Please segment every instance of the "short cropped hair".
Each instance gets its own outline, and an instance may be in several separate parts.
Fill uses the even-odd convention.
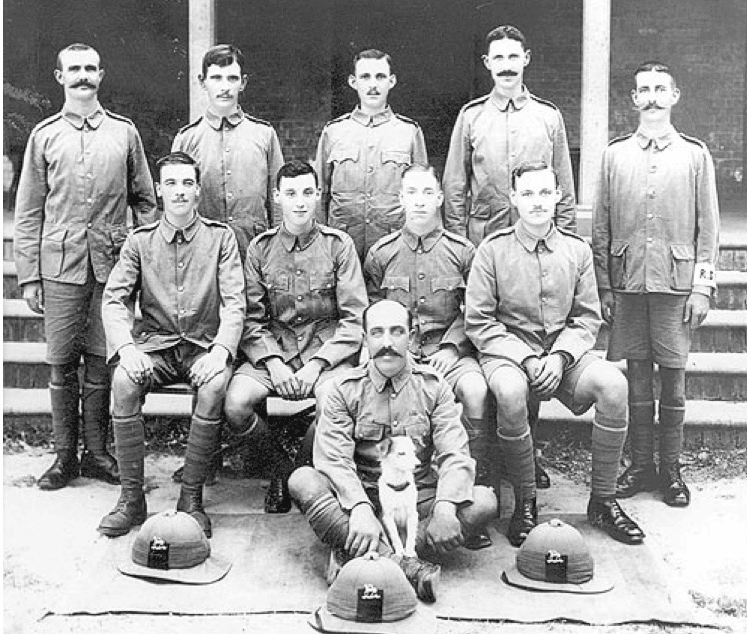
[[[430,173],[435,179],[441,188],[441,176],[437,169],[433,165],[427,164],[414,163],[403,170],[401,181],[404,181],[404,177],[409,173]]]
[[[533,161],[529,162],[524,162],[512,171],[511,176],[511,186],[512,190],[516,191],[516,181],[523,175],[528,172],[531,172],[548,170],[553,174],[556,188],[559,186],[557,175],[554,169],[544,161]]]
[[[511,39],[520,42],[524,50],[525,51],[529,49],[529,42],[525,35],[516,27],[509,25],[503,25],[494,29],[488,33],[485,39],[485,44],[486,52],[488,51],[492,42],[504,39]]]
[[[195,173],[195,179],[198,184],[200,183],[200,171],[199,166],[195,160],[188,154],[182,151],[174,151],[158,159],[156,166],[159,183],[161,179],[161,173],[164,166],[171,165],[190,165],[194,167]]]
[[[58,70],[63,70],[62,59],[63,54],[67,52],[74,51],[92,51],[98,55],[100,61],[100,54],[92,47],[86,44],[82,43],[74,43],[60,50],[57,56],[57,62],[56,62]]]
[[[293,178],[307,174],[313,174],[316,186],[318,186],[318,177],[316,172],[312,166],[308,162],[299,160],[292,160],[285,163],[278,171],[276,177],[276,188],[280,190],[280,183],[282,178]]]
[[[413,316],[410,309],[399,301],[390,299],[381,299],[368,305],[364,310],[362,316],[362,327],[365,334],[367,330],[367,317],[369,310],[378,304],[384,301],[393,302],[400,305],[406,311],[408,331],[413,329]]]
[[[220,44],[212,47],[207,50],[203,57],[202,64],[202,77],[205,78],[207,74],[207,69],[212,65],[216,65],[222,67],[228,66],[235,62],[239,65],[242,76],[245,72],[245,60],[242,52],[237,46],[230,44]]]
[[[357,62],[362,59],[384,59],[388,64],[391,74],[394,74],[394,69],[391,56],[384,52],[377,49],[366,49],[356,54],[353,59],[352,70],[355,76]]]
[[[676,79],[672,70],[668,65],[654,60],[641,63],[635,70],[633,74],[634,84],[636,83],[637,74],[644,72],[661,72],[669,75],[671,79],[673,88],[676,88]]]

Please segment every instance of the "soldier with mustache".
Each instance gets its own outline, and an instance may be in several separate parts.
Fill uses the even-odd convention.
[[[106,364],[106,347],[101,313],[102,293],[109,274],[116,262],[128,232],[127,219],[129,206],[135,225],[145,225],[156,219],[155,193],[139,133],[131,120],[104,109],[98,101],[98,92],[104,73],[98,52],[86,44],[75,43],[59,51],[54,77],[64,90],[65,100],[61,111],[38,124],[31,133],[24,158],[15,211],[15,260],[24,298],[32,312],[43,314],[50,374],[51,410],[56,460],[37,482],[41,490],[61,489],[79,475],[118,484],[119,474],[117,463],[106,449],[110,421],[109,371]],[[82,417],[84,450],[80,462],[77,453],[79,422]],[[78,377],[83,360],[82,385]]]
[[[555,208],[555,225],[560,228],[575,231],[576,224],[575,193],[568,143],[562,114],[555,105],[530,93],[523,81],[524,71],[532,58],[526,36],[514,26],[504,25],[493,29],[486,37],[486,53],[483,57],[483,63],[492,76],[494,87],[491,93],[467,103],[460,112],[453,130],[443,178],[445,229],[464,235],[477,245],[490,233],[514,225],[519,217],[510,202],[511,174],[518,166],[531,161],[545,161],[555,172],[562,196]],[[535,467],[536,482],[540,489],[550,487],[550,477],[537,460]],[[533,398],[530,404],[530,426],[536,430],[539,405]]]
[[[593,250],[603,318],[612,325],[608,356],[610,360],[628,359],[631,465],[618,480],[617,497],[627,498],[641,491],[659,490],[666,504],[682,508],[690,503],[690,491],[681,477],[679,459],[682,446],[685,411],[685,371],[692,331],[700,326],[708,312],[715,281],[715,265],[718,252],[719,213],[713,162],[705,143],[676,131],[671,122],[671,112],[681,96],[671,68],[659,62],[645,62],[634,71],[635,87],[630,94],[640,117],[636,132],[611,141],[603,156],[601,173],[593,212]],[[652,364],[658,363],[662,389],[659,401],[659,473],[654,461],[654,429],[655,405]]]
[[[348,79],[349,85],[358,93],[359,104],[353,111],[329,122],[323,131],[317,148],[316,169],[321,181],[322,199],[320,222],[346,232],[353,238],[359,257],[362,263],[370,247],[380,238],[402,227],[405,218],[399,203],[399,194],[402,174],[407,167],[416,163],[427,164],[427,154],[422,130],[416,122],[392,111],[388,104],[388,94],[397,82],[389,54],[370,48],[357,54],[353,62],[353,70]]]

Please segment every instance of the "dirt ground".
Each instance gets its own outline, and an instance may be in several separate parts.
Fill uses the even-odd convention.
[[[305,613],[192,617],[188,616],[123,614],[62,616],[46,615],[65,586],[105,552],[106,542],[95,530],[101,516],[112,508],[119,489],[83,478],[59,492],[42,492],[35,486],[36,479],[53,460],[47,449],[6,443],[3,461],[3,540],[4,570],[3,587],[4,633],[99,633],[138,634],[157,631],[162,634],[213,631],[229,634],[244,632],[267,634],[291,632],[312,633]],[[687,594],[703,622],[732,632],[747,632],[747,451],[739,450],[713,452],[705,449],[686,455],[686,476],[694,495],[689,509],[670,509],[654,494],[643,494],[624,502],[625,508],[647,531],[647,544],[657,555],[679,591]],[[553,479],[553,489],[540,492],[540,515],[557,510],[582,512],[587,497],[588,451],[570,441],[544,445],[543,457]],[[439,634],[534,633],[580,634],[590,632],[629,634],[707,632],[708,628],[651,624],[630,624],[600,628],[564,622],[530,625],[486,622],[439,620]],[[145,470],[151,508],[167,507],[166,499],[176,500],[177,491],[169,476],[182,459],[168,452],[151,452]],[[261,487],[257,499],[245,502],[261,507]]]

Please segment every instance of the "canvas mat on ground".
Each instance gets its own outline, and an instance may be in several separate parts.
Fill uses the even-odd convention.
[[[302,515],[295,512],[288,515],[242,514],[212,514],[214,536],[211,542],[214,551],[231,559],[233,567],[223,579],[213,584],[196,586],[148,581],[123,575],[116,570],[116,558],[129,551],[135,534],[111,540],[106,555],[63,596],[53,612],[60,615],[118,613],[229,614],[279,612],[310,612],[324,602],[327,589],[324,577],[329,551],[318,542]],[[514,563],[516,550],[508,545],[504,535],[507,519],[500,522],[500,532],[491,527],[494,546],[477,552],[461,549],[444,560],[441,589],[435,608],[436,615],[445,618],[503,620],[529,623],[563,619],[594,624],[653,621],[668,623],[702,623],[684,598],[672,590],[652,553],[646,546],[627,546],[617,543],[600,531],[590,527],[581,515],[560,517],[579,529],[587,540],[598,568],[615,579],[615,588],[606,594],[579,595],[527,591],[509,586],[501,580],[501,572]]]

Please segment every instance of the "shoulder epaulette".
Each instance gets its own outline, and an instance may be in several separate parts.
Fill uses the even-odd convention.
[[[396,113],[394,113],[394,116],[399,119],[405,122],[413,125],[419,128],[419,124],[415,120],[408,117],[407,116]]]
[[[695,145],[696,145],[701,148],[706,148],[706,147],[705,143],[693,137],[686,135],[682,133],[678,133],[682,138],[684,140]]]
[[[513,234],[515,230],[515,225],[510,227],[506,227],[501,229],[498,229],[491,233],[483,239],[483,242],[487,242],[495,239],[501,237]]]
[[[317,224],[318,228],[320,232],[325,235],[330,235],[343,240],[347,237],[351,237],[347,233],[338,229],[328,226],[329,225]]]
[[[244,113],[244,117],[249,120],[253,122],[271,127],[272,127],[272,124],[268,121]]]
[[[485,103],[489,98],[491,94],[487,94],[472,100],[463,106],[462,109],[463,110]]]
[[[134,127],[134,124],[132,120],[122,115],[113,112],[107,109],[105,109],[106,114],[116,120],[124,122]]]
[[[350,118],[352,114],[352,112],[348,112],[336,118],[331,120],[327,123],[325,127],[332,125],[332,124],[346,120]]]
[[[613,139],[609,141],[608,146],[610,146],[614,144],[630,138],[633,134],[634,133],[629,133],[622,135]]]
[[[469,239],[456,233],[451,231],[445,230],[443,235],[447,238],[464,246],[472,245],[472,243]]]
[[[378,250],[384,246],[393,242],[398,239],[401,235],[401,229],[388,234],[377,240],[374,244],[370,249],[370,253],[371,252]]]
[[[140,226],[133,229],[133,233],[145,232],[146,231],[151,231],[158,227],[160,223],[158,220],[153,222]]]
[[[548,100],[538,97],[535,95],[530,93],[530,97],[539,103],[540,103],[549,107],[553,108],[555,110],[559,110],[557,106],[553,103]]]
[[[54,114],[38,123],[32,130],[32,134],[58,120],[62,118],[62,112],[57,112],[59,113]]]
[[[252,239],[251,243],[258,243],[274,236],[277,234],[280,228],[280,224],[267,230],[257,235]]]
[[[567,236],[572,237],[581,241],[585,244],[588,244],[585,238],[574,232],[567,229],[556,226],[557,231],[563,235]]]
[[[195,120],[187,124],[181,128],[179,130],[177,134],[181,134],[188,130],[189,129],[196,126],[202,121],[203,117],[202,115]]]
[[[226,229],[230,229],[230,226],[226,223],[214,219],[203,217],[205,216],[200,216],[203,223],[209,226],[213,226],[220,227]]]

